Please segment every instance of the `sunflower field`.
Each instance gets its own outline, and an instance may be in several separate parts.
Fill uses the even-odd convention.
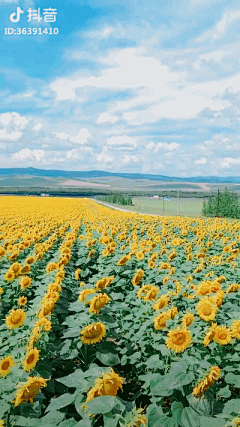
[[[20,197],[2,196],[0,200],[0,426],[10,427],[145,427],[240,427],[240,222],[226,220],[144,215],[114,211],[88,199]]]

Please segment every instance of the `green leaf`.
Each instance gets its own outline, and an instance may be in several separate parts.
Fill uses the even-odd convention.
[[[16,418],[14,425],[16,427],[35,427],[39,426],[40,422],[38,419],[31,418],[22,417],[24,416],[20,416]]]
[[[84,375],[84,373],[81,369],[77,369],[74,373],[70,374],[67,376],[56,379],[56,381],[61,383],[67,386],[68,387],[75,387],[77,388],[82,383]]]
[[[157,424],[156,424],[163,415],[163,412],[161,408],[156,405],[153,404],[149,406],[147,411],[148,427],[157,427]]]
[[[160,361],[159,355],[152,355],[147,361],[146,365],[148,369],[156,369],[161,368],[164,364],[164,363],[161,359]]]
[[[240,399],[231,399],[233,400],[229,400],[224,406],[223,413],[227,415],[237,415],[240,410]]]
[[[110,366],[114,366],[120,363],[120,359],[118,355],[113,353],[101,352],[96,352],[96,356],[100,361],[103,365]]]
[[[219,390],[219,393],[218,391],[217,396],[225,398],[229,398],[231,396],[231,392],[228,384],[227,386]]]
[[[87,403],[88,408],[88,412],[92,414],[93,415],[101,414],[105,414],[111,411],[117,403],[116,399],[114,397],[110,396],[102,396],[94,399]]]
[[[119,414],[114,414],[114,415],[110,413],[111,414],[105,414],[103,417],[104,423],[104,427],[117,427],[119,418],[121,418],[121,415]]]
[[[41,419],[41,424],[46,426],[47,425],[51,423],[54,424],[54,423],[56,424],[61,421],[62,421],[65,415],[65,414],[58,411],[51,411],[43,417]]]
[[[63,338],[77,337],[80,336],[80,329],[77,325],[76,327],[68,329],[63,335]]]
[[[212,415],[214,403],[214,401],[212,398],[211,400],[207,398],[207,396],[201,399],[196,399],[192,394],[188,396],[187,395],[187,399],[189,403],[189,404],[198,414],[206,416],[211,415]]]
[[[182,412],[178,421],[181,427],[200,427],[200,422],[198,414],[193,409],[189,407],[185,407]]]
[[[200,427],[224,427],[226,420],[224,421],[223,419],[211,418],[213,417],[200,416],[199,419],[200,423]]]
[[[180,402],[173,402],[171,406],[171,410],[173,418],[178,421],[180,418],[181,414],[183,410],[183,404]]]
[[[177,421],[173,418],[169,418],[164,422],[165,423],[161,422],[161,426],[164,427],[178,427],[179,425]],[[157,423],[156,426],[157,427],[158,427]],[[160,427],[160,423],[159,426]]]
[[[4,402],[1,398],[0,409],[0,418],[2,418],[5,413],[10,409],[10,405],[6,402]]]
[[[233,385],[238,388],[240,388],[240,375],[237,375],[232,373],[228,373],[224,378],[224,380],[228,383]]]
[[[57,398],[51,399],[51,401],[46,410],[49,412],[50,411],[57,410],[67,406],[73,402],[75,397],[74,394],[65,393]]]

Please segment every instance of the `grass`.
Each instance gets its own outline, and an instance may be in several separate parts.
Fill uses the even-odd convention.
[[[149,197],[137,197],[133,199],[133,205],[129,206],[117,204],[110,204],[114,207],[119,207],[130,211],[134,211],[142,213],[175,216],[175,215],[199,217],[201,214],[203,203],[203,199],[195,198],[179,198],[179,202],[177,198],[172,198],[163,202],[163,198],[156,199]],[[163,203],[164,205],[164,212],[163,209]]]

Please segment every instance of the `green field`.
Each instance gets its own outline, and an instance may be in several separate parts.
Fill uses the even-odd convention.
[[[175,216],[173,215],[200,217],[201,213],[204,199],[194,198],[172,198],[169,200],[163,200],[163,198],[156,199],[149,197],[137,197],[133,199],[133,205],[129,206],[116,204],[110,204],[115,208],[119,207],[127,210],[132,211],[149,214],[166,215]]]

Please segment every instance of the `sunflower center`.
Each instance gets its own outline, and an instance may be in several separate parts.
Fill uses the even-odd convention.
[[[175,344],[181,345],[182,344],[185,342],[185,335],[181,333],[181,334],[176,335],[173,340]]]
[[[33,362],[34,358],[34,354],[31,354],[27,359],[27,364],[31,364]]]
[[[3,361],[2,368],[3,371],[9,370],[8,369],[10,365],[9,361],[5,361],[4,363]]]
[[[38,394],[40,389],[40,385],[38,381],[28,386],[28,389],[24,391],[24,398],[30,399],[34,397]]]
[[[11,318],[11,322],[15,325],[19,323],[20,322],[22,318],[21,314],[17,313],[16,314],[12,314]]]
[[[208,305],[204,305],[202,309],[204,315],[210,315],[212,311],[211,307]]]
[[[221,340],[225,340],[227,338],[227,334],[225,333],[221,333],[219,336],[219,337]]]

